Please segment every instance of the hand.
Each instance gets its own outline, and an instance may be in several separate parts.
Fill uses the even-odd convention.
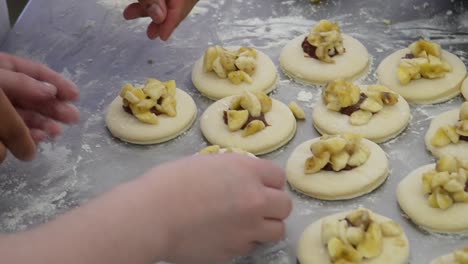
[[[237,155],[221,154],[223,155],[201,155],[160,166],[151,171],[141,180],[159,201],[163,201],[165,209],[153,211],[159,219],[166,219],[167,228],[167,246],[166,261],[178,263],[210,263],[226,260],[232,257],[246,254],[259,243],[275,241],[282,239],[285,232],[285,227],[283,221],[289,214],[292,206],[290,198],[282,189],[285,184],[284,171],[268,161]],[[157,237],[158,233],[149,233],[150,237]],[[152,204],[159,204],[155,200]]]
[[[135,3],[131,4],[125,9],[123,14],[125,19],[130,20],[145,17],[151,17],[152,21],[149,25],[147,30],[147,34],[150,39],[155,39],[159,36],[164,41],[168,40],[175,29],[179,24],[189,13],[198,1],[199,0],[139,0],[139,3]]]
[[[15,157],[22,160],[30,160],[34,157],[36,150],[36,143],[43,141],[48,137],[55,137],[62,133],[59,122],[70,124],[79,120],[78,110],[68,102],[78,98],[78,90],[73,84],[46,66],[0,52],[0,114],[3,123],[0,129],[0,162],[4,160],[6,153],[6,148],[10,150]]]

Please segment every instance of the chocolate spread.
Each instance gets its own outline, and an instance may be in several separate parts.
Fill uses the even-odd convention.
[[[342,114],[344,114],[350,116],[355,112],[359,110],[361,105],[367,97],[363,92],[362,94],[361,92],[359,101],[355,104],[347,107],[342,108],[338,111]]]
[[[332,165],[330,163],[326,163],[328,164],[321,170],[328,171],[334,171]],[[346,167],[341,170],[344,171],[348,171],[353,169],[357,167],[354,166],[346,165]]]
[[[307,38],[306,36],[303,42],[302,41],[302,46],[304,53],[305,53],[310,57],[315,59],[319,59],[318,58],[316,55],[316,51],[317,47],[313,45],[308,42]],[[328,56],[332,57],[336,56],[338,53],[338,52],[335,48],[335,54]]]
[[[250,115],[250,113],[249,112],[249,116],[247,121],[241,129],[244,129],[251,121],[258,120],[262,121],[265,125],[265,126],[269,126],[269,125],[266,120],[265,117],[264,113],[260,113],[262,114],[258,117],[254,117]],[[227,112],[228,111],[224,111],[223,114],[223,119],[225,124],[228,125]]]

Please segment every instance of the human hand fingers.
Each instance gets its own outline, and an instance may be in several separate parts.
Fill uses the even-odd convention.
[[[68,100],[72,101],[77,100],[79,96],[79,92],[76,86],[70,81],[66,79],[56,72],[44,65],[31,61],[14,56],[3,53],[0,53],[0,68],[6,70],[10,71],[24,74],[36,80],[48,83],[54,86],[56,90],[56,97],[61,100]]]
[[[29,130],[22,119],[18,114],[4,93],[2,89],[0,89],[0,116],[2,116],[2,125],[0,128],[0,140],[6,148],[10,150],[14,156],[21,160],[30,160],[34,158],[36,150],[36,146],[30,134]]]
[[[265,190],[266,202],[264,207],[264,211],[263,213],[265,218],[277,220],[282,220],[288,217],[292,209],[292,200],[286,192],[279,190],[271,188],[266,188]]]
[[[147,31],[147,35],[149,39],[156,39],[159,35],[160,29],[160,25],[153,22],[151,22],[148,27]]]
[[[123,15],[125,19],[130,20],[149,16],[155,24],[161,24],[166,18],[167,13],[167,9],[165,0],[139,0],[139,3],[133,3],[127,6],[124,11]]]
[[[5,146],[0,140],[0,163],[1,163],[5,160],[7,153],[7,151]]]
[[[272,162],[267,160],[261,159],[250,159],[251,166],[254,166],[253,170],[255,171],[256,175],[258,175],[265,186],[276,189],[280,189],[284,188],[286,180],[285,174],[284,170],[276,165]]]
[[[30,128],[33,139],[37,142],[44,140],[47,137],[51,137],[53,138],[59,136],[62,132],[62,128],[59,123],[36,112],[27,110],[20,109],[16,109],[19,114],[23,119],[26,125]]]
[[[79,112],[76,107],[64,101],[56,100],[54,94],[58,89],[52,85],[36,80],[22,73],[11,72],[6,70],[0,69],[0,75],[2,78],[2,88],[6,95],[11,101],[11,103],[18,107],[23,109],[36,111],[46,116],[65,123],[76,123],[79,119]]]
[[[256,234],[255,238],[256,240],[255,242],[267,243],[268,242],[275,242],[283,239],[285,235],[285,226],[284,221],[267,219],[256,229]]]
[[[161,39],[165,41],[169,39],[173,32],[184,18],[187,16],[198,1],[199,0],[169,0],[167,7],[167,13],[165,21],[161,24],[160,35]]]

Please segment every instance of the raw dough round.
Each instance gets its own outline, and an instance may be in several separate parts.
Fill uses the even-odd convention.
[[[344,219],[349,212],[343,212],[341,213],[335,214],[322,218],[308,226],[302,235],[299,241],[297,254],[299,263],[304,264],[327,264],[331,263],[326,246],[322,243],[321,234],[322,221],[330,219]],[[409,253],[409,242],[404,232],[400,236],[394,237],[385,237],[383,241],[383,249],[381,254],[377,257],[370,260],[364,260],[359,263],[366,264],[385,264],[389,263],[394,264],[404,264],[408,263]],[[380,223],[391,220],[389,218],[373,213],[372,214],[373,218]]]
[[[366,163],[352,170],[336,172],[332,171],[321,171],[317,173],[308,175],[304,173],[304,166],[306,159],[312,156],[310,149],[310,145],[321,138],[315,138],[299,145],[293,152],[287,161],[286,172],[288,181],[292,187],[300,192],[315,198],[326,200],[341,200],[354,198],[363,195],[372,191],[382,184],[388,176],[388,161],[384,151],[376,144],[363,138],[361,142],[372,152]]]
[[[411,52],[406,48],[395,52],[383,60],[377,69],[377,73],[379,81],[382,85],[386,86],[404,97],[409,103],[424,104],[433,104],[446,101],[456,96],[460,93],[460,86],[466,75],[466,68],[463,62],[455,55],[444,50],[442,52],[442,59],[448,62],[453,68],[452,72],[447,72],[444,78],[432,79],[426,79],[412,80],[408,85],[401,85],[397,77],[397,69],[401,58]]]
[[[449,208],[445,210],[430,207],[428,201],[427,195],[423,192],[422,177],[424,173],[435,169],[435,164],[430,164],[421,167],[413,171],[400,182],[397,189],[397,194],[398,202],[401,208],[411,220],[422,228],[430,231],[444,233],[464,233],[468,232],[468,203],[455,203]]]
[[[464,95],[465,100],[468,100],[468,78],[467,78],[463,81],[461,90],[463,97]]]
[[[384,142],[397,136],[407,127],[411,117],[409,105],[400,95],[398,103],[392,106],[385,106],[382,110],[375,114],[367,124],[359,126],[354,126],[349,123],[349,116],[327,109],[322,99],[315,105],[312,116],[314,126],[320,134],[327,134],[332,135],[348,133],[358,134],[377,143]],[[361,90],[365,90],[367,87],[361,86]]]
[[[265,118],[269,125],[263,130],[247,137],[242,136],[243,130],[231,132],[228,128],[223,119],[223,111],[228,110],[231,102],[235,96],[230,96],[222,99],[215,102],[205,110],[200,121],[200,127],[205,138],[213,145],[219,145],[223,147],[233,147],[242,149],[255,155],[263,154],[274,151],[287,143],[294,137],[296,130],[296,122],[295,118],[287,106],[278,100],[272,99],[272,109],[265,114]]]
[[[445,112],[433,118],[430,124],[428,131],[426,132],[425,139],[426,148],[436,157],[440,157],[444,155],[450,155],[460,159],[467,159],[468,155],[468,142],[460,140],[457,144],[450,144],[446,146],[440,147],[436,147],[431,144],[431,140],[439,128],[446,125],[455,125],[459,119],[459,109],[455,109],[450,111]]]
[[[344,54],[333,57],[334,63],[326,63],[313,58],[305,57],[302,47],[302,43],[307,34],[304,34],[290,41],[283,49],[280,56],[280,64],[285,74],[300,82],[308,84],[324,84],[337,79],[353,80],[359,77],[368,71],[369,55],[367,49],[357,40],[349,35],[343,34],[343,44],[346,50]]]
[[[275,89],[277,84],[278,78],[276,67],[270,58],[264,53],[257,50],[257,68],[251,77],[253,81],[251,84],[244,82],[238,84],[234,84],[227,79],[220,79],[214,72],[206,73],[203,70],[203,55],[195,64],[192,71],[192,81],[195,87],[204,95],[213,100],[217,100],[229,96],[240,94],[244,92],[244,90],[255,91],[261,91],[268,93]],[[232,46],[229,50],[235,50]]]
[[[176,117],[169,117],[165,115],[159,115],[159,124],[153,125],[144,123],[138,120],[132,115],[124,111],[122,104],[122,100],[119,96],[109,105],[106,117],[106,124],[110,132],[116,137],[124,141],[141,145],[161,143],[167,141],[176,137],[191,127],[196,118],[197,108],[192,98],[186,93],[180,89],[176,89],[177,113]]]

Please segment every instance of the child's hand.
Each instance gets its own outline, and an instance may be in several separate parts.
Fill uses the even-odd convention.
[[[199,0],[139,0],[139,2],[131,4],[124,10],[124,17],[129,20],[144,17],[151,17],[152,21],[148,27],[147,34],[150,39],[155,39],[159,36],[164,41],[168,39],[179,24],[189,13],[198,1]]]
[[[0,115],[2,119],[2,124],[0,128],[0,161],[4,160],[7,148],[18,158],[22,160],[29,160],[33,158],[36,150],[36,144],[48,137],[54,137],[61,134],[60,122],[69,124],[77,122],[79,118],[79,112],[70,102],[78,99],[78,91],[74,84],[64,78],[58,73],[43,65],[4,53],[0,53]]]

